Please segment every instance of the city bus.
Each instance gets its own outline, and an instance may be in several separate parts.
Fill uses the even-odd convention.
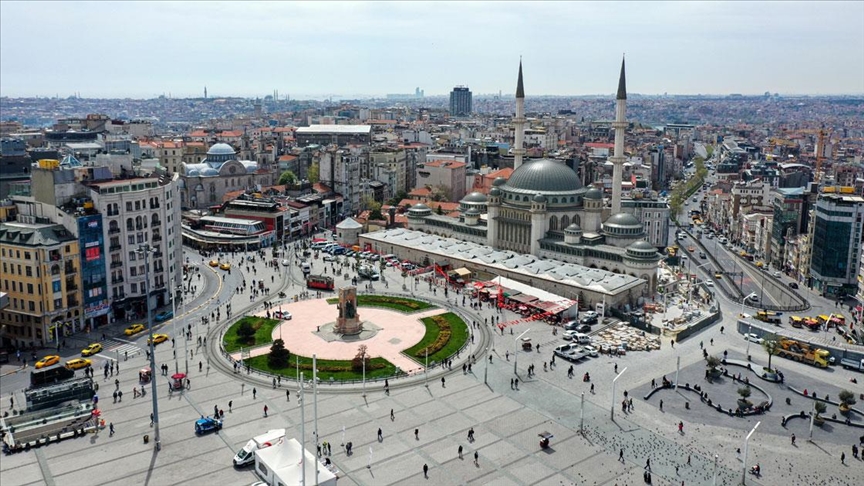
[[[331,276],[313,275],[309,275],[306,280],[307,288],[313,289],[324,290],[334,290],[334,280]]]

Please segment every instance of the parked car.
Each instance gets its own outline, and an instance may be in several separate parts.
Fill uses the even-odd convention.
[[[219,267],[220,269],[225,270],[229,270],[231,267],[230,263],[222,263]]]
[[[216,260],[212,260],[209,262],[209,266],[213,267],[217,267],[219,264],[220,263]]]
[[[285,266],[289,266],[290,263],[289,260],[285,259],[284,258],[281,262],[282,265]]]
[[[702,259],[706,259],[706,254],[704,252],[700,252],[699,255],[700,258]]]
[[[575,330],[567,330],[562,333],[562,337],[563,339],[568,341],[572,340],[574,335],[579,334],[579,332]]]
[[[208,417],[203,417],[195,421],[195,434],[201,435],[213,431],[219,431],[222,427],[222,420],[214,418]]]
[[[599,355],[598,350],[595,346],[591,345],[582,346],[585,353],[592,357],[598,357]]]
[[[158,322],[162,322],[166,321],[174,317],[173,311],[165,311],[160,313],[155,316],[155,321]]]
[[[81,355],[85,357],[91,356],[102,351],[104,347],[99,343],[93,343],[88,346],[82,350]]]
[[[570,360],[578,359],[579,354],[577,350],[580,348],[574,344],[564,344],[556,347],[553,353],[557,356],[565,359]]]
[[[326,262],[333,262],[337,260],[337,259],[335,256],[331,255],[328,254],[323,257],[323,261]]]
[[[759,344],[763,343],[764,339],[760,337],[753,333],[743,335],[745,340]]]
[[[591,331],[591,326],[587,324],[580,324],[574,329],[578,332],[583,333],[587,333]]]
[[[276,319],[291,320],[293,316],[289,313],[291,312],[278,310],[273,313],[273,315]]]
[[[788,286],[793,289],[798,289],[799,287],[797,283],[795,282],[790,282],[789,281]]]
[[[580,324],[585,325],[589,325],[597,324],[598,320],[598,318],[595,314],[594,316],[585,316],[580,320]]]

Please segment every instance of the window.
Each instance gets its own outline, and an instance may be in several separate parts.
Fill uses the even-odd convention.
[[[130,289],[132,294],[137,293],[137,284],[135,283],[131,283]]]
[[[132,203],[133,202],[130,201],[126,202],[126,211],[132,211]]]
[[[33,301],[28,301],[28,303],[29,311],[34,312],[35,312],[35,302]]]
[[[30,252],[25,251],[24,255],[26,260],[30,260],[31,259],[31,255]]]
[[[32,274],[32,267],[28,266],[25,267],[26,271],[26,276],[30,277],[34,276]]]
[[[140,205],[140,201],[135,201],[135,210],[137,211],[141,209]]]

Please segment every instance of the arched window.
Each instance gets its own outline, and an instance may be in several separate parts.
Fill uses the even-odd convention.
[[[127,218],[126,224],[128,232],[134,230],[134,223],[132,218]]]
[[[580,226],[581,228],[581,219],[579,215],[577,214],[573,216],[573,220],[572,223],[574,223]]]
[[[553,198],[552,201],[553,204],[558,204],[558,198]]]
[[[568,216],[566,215],[564,215],[561,219],[561,225],[562,229],[566,229],[570,224],[570,220]]]
[[[558,229],[558,217],[553,215],[550,219],[549,222],[549,230],[552,231],[557,231]]]

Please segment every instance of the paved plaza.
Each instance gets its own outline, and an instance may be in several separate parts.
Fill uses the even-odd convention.
[[[425,282],[412,286],[409,279],[407,295],[433,303],[443,312],[459,301],[458,312],[479,323],[476,343],[447,371],[437,368],[426,374],[391,380],[389,396],[380,381],[367,383],[365,399],[360,385],[321,384],[316,404],[320,440],[331,442],[340,485],[441,484],[579,484],[642,484],[646,461],[650,459],[653,485],[711,485],[717,459],[717,484],[740,484],[742,477],[741,454],[745,435],[759,417],[741,419],[721,416],[691,399],[691,410],[684,409],[682,396],[664,392],[643,400],[652,379],[674,378],[676,357],[681,356],[682,379],[695,383],[705,375],[699,340],[715,355],[725,350],[741,360],[746,343],[733,329],[735,308],[721,302],[725,320],[673,347],[665,337],[660,351],[632,352],[619,358],[603,355],[574,364],[574,378],[568,378],[569,363],[559,360],[549,369],[554,346],[563,342],[545,322],[522,323],[502,335],[486,321],[498,317],[505,323],[517,315],[491,308],[473,309],[461,306],[461,296],[430,293]],[[268,300],[278,309],[280,288],[289,295],[281,304],[295,316],[282,330],[290,348],[315,333],[301,308],[316,309],[313,299],[286,304],[304,291],[296,269],[258,267],[256,272],[247,272],[244,264],[228,274],[204,267],[206,295],[200,295],[177,325],[192,325],[193,341],[161,344],[156,350],[157,361],[171,365],[184,369],[183,345],[189,346],[191,389],[182,393],[168,391],[168,377],[157,375],[162,450],[154,452],[150,393],[144,398],[132,399],[131,387],[138,384],[136,370],[146,365],[143,354],[122,362],[122,372],[105,380],[97,373],[103,417],[117,429],[112,437],[106,430],[0,459],[0,484],[7,485],[250,484],[257,479],[251,469],[235,470],[230,458],[252,437],[275,427],[287,427],[290,436],[301,438],[301,411],[298,385],[285,380],[274,390],[268,377],[235,373],[218,351],[218,336],[226,324],[224,303],[232,302],[233,319],[262,312],[264,296],[250,301],[249,294],[233,294],[246,278],[274,279]],[[810,443],[805,421],[793,420],[783,429],[779,416],[804,404],[799,396],[787,407],[782,392],[769,388],[776,396],[774,409],[750,440],[747,464],[761,464],[764,476],[751,485],[857,485],[864,476],[864,461],[851,458],[851,446],[857,435],[829,427],[817,428]],[[775,357],[772,363],[783,370],[789,384],[832,393],[849,386],[854,372],[839,369],[823,370]],[[193,423],[202,415],[211,415],[214,406],[225,411],[225,428],[218,433],[195,437]],[[307,448],[313,449],[314,412],[311,386],[304,389]],[[514,338],[526,330],[541,352],[517,350]],[[199,319],[213,310],[222,303],[222,322],[208,326]],[[123,402],[113,404],[110,396],[115,376],[125,392]],[[397,271],[388,268],[383,274],[394,290],[403,279]],[[634,401],[634,410],[622,414],[620,404],[625,390]],[[14,373],[3,378],[2,398],[9,397],[8,383],[25,375]],[[549,450],[538,447],[540,432],[554,434]],[[760,346],[750,351],[759,366],[768,360]],[[463,373],[462,364],[472,355],[477,358],[470,373]],[[622,373],[613,398],[611,382],[617,371]],[[351,441],[354,454],[347,456],[341,444]],[[209,337],[207,346],[197,346],[198,335]],[[799,436],[796,448],[789,443],[792,431]],[[373,309],[362,307],[358,310],[364,320]],[[429,465],[429,479],[423,479],[422,465]],[[662,413],[656,404],[660,397],[667,403]],[[475,442],[466,439],[469,428],[475,431]],[[535,365],[536,375],[528,377],[528,366]],[[143,444],[143,435],[150,434],[151,444]],[[840,463],[840,452],[846,452],[845,466]],[[683,434],[678,434],[678,421],[684,422]],[[380,427],[384,437],[380,442],[375,435]],[[591,384],[580,379],[587,370]],[[316,316],[317,320],[333,320],[332,316]],[[162,327],[170,332],[173,322]],[[7,411],[8,399],[0,403]]]

